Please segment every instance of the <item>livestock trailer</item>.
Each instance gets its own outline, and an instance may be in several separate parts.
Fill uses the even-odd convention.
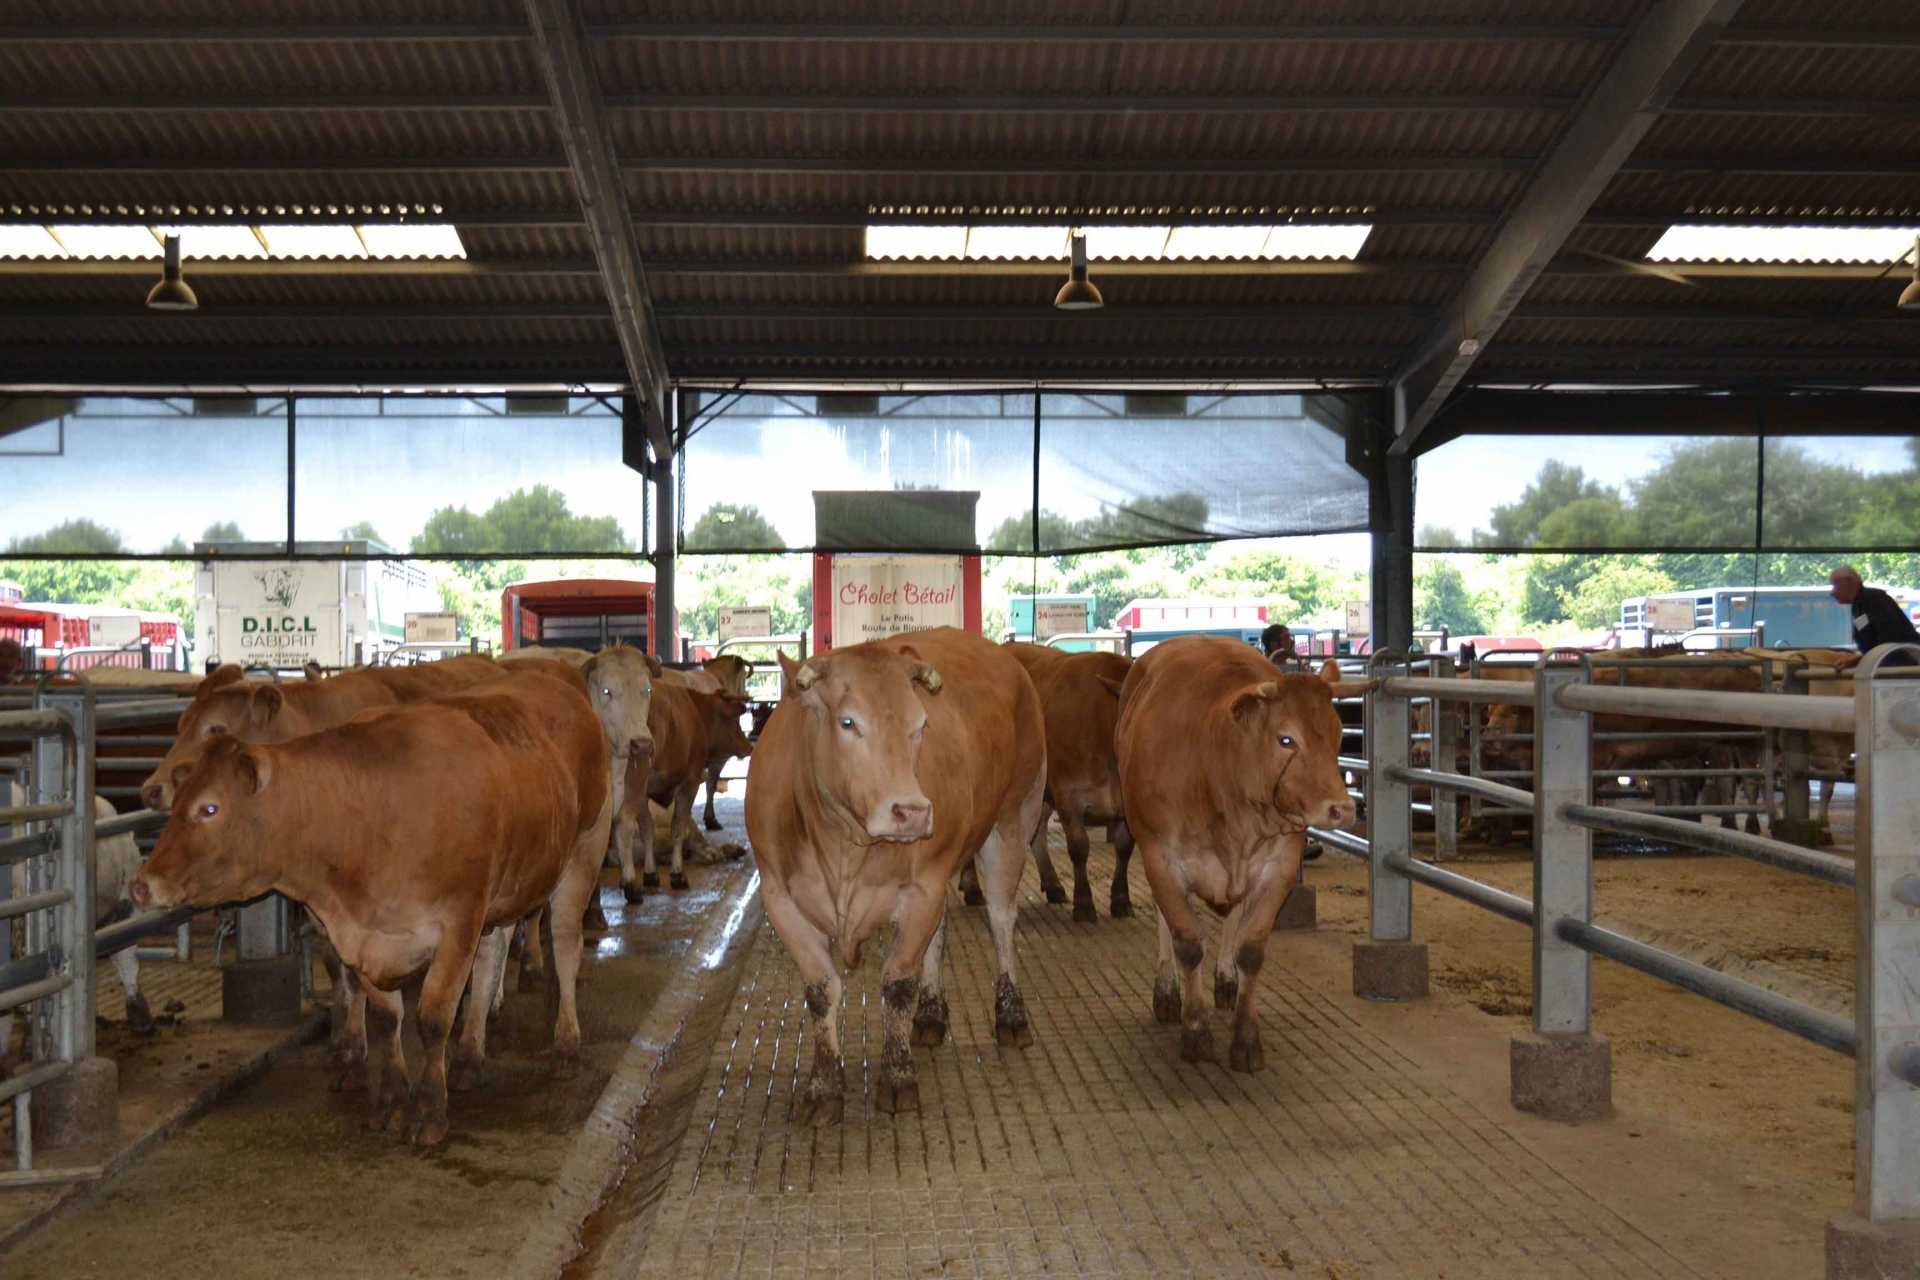
[[[1833,599],[1827,585],[1780,587],[1713,587],[1632,598],[1622,603],[1621,627],[1628,637],[1644,637],[1645,644],[1675,639],[1698,631],[1704,647],[1737,648],[1753,645],[1783,648],[1850,647],[1853,643],[1849,607]],[[1910,616],[1920,623],[1920,592],[1894,587],[1888,592]]]
[[[1113,628],[1128,634],[1126,653],[1135,657],[1163,641],[1186,635],[1212,635],[1232,637],[1258,648],[1262,632],[1269,623],[1267,605],[1254,601],[1199,598],[1178,599],[1136,598],[1121,608],[1113,623]]]
[[[655,583],[636,579],[570,578],[515,583],[505,588],[500,596],[504,651],[540,646],[596,650],[620,641],[650,653],[655,635]]]
[[[229,662],[291,670],[313,662],[325,667],[343,667],[373,661],[406,641],[406,614],[439,611],[443,606],[434,574],[426,564],[392,559],[271,559],[272,554],[285,551],[285,543],[259,542],[195,543],[197,630],[201,659],[208,665]],[[389,549],[369,539],[334,542],[300,542],[293,545],[297,556],[381,557]]]
[[[29,602],[10,592],[0,596],[0,638],[11,638],[22,646],[28,670],[81,669],[100,666],[114,666],[166,670],[186,670],[188,663],[188,639],[180,620],[168,614],[128,609],[108,604]]]

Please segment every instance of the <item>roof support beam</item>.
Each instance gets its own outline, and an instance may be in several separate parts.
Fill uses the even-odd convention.
[[[568,157],[635,394],[656,459],[672,457],[667,401],[671,385],[666,358],[659,340],[624,189],[602,103],[586,56],[579,16],[571,0],[525,0],[536,51],[559,114]]]
[[[1739,10],[1742,0],[1662,0],[1644,15],[1505,221],[1435,326],[1395,372],[1395,403],[1405,406],[1391,450],[1403,454],[1411,449],[1451,393],[1644,136],[1723,27]]]

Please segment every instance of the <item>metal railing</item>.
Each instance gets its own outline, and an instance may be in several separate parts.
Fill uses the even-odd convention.
[[[1367,860],[1369,868],[1369,931],[1372,944],[1413,944],[1412,887],[1416,882],[1528,926],[1533,934],[1533,1031],[1564,1046],[1592,1045],[1592,955],[1602,955],[1856,1059],[1856,1205],[1872,1221],[1920,1220],[1920,1166],[1912,1158],[1909,1136],[1920,1129],[1920,866],[1912,840],[1920,825],[1920,646],[1883,646],[1861,662],[1853,700],[1594,684],[1588,655],[1568,650],[1546,654],[1530,684],[1476,679],[1445,681],[1411,676],[1405,660],[1383,653],[1372,663],[1377,685],[1367,700],[1369,837],[1314,829],[1320,843]],[[1660,835],[1710,847],[1855,890],[1860,983],[1850,1021],[1593,923],[1592,833],[1594,831]],[[1728,831],[1709,832],[1667,816],[1594,805],[1591,720],[1605,713],[1853,735],[1858,764],[1858,856],[1851,861],[1782,841]],[[1535,875],[1530,899],[1414,858],[1409,787],[1417,783],[1532,809]],[[1417,697],[1520,704],[1534,709],[1537,784],[1531,794],[1498,781],[1412,766],[1408,706]],[[1366,992],[1356,961],[1356,991]]]
[[[179,697],[126,696],[133,691],[100,691],[88,686],[49,686],[44,680],[25,707],[12,695],[0,709],[0,738],[27,741],[28,756],[7,762],[25,781],[26,805],[0,807],[0,872],[0,925],[23,919],[27,939],[22,958],[10,960],[10,928],[0,931],[0,1011],[30,1005],[29,1043],[34,1066],[0,1085],[0,1101],[13,1101],[15,1169],[0,1172],[0,1187],[27,1187],[99,1177],[99,1166],[35,1170],[31,1098],[34,1091],[57,1082],[78,1063],[95,1056],[95,961],[135,946],[153,934],[186,927],[191,909],[145,912],[96,930],[96,841],[118,835],[154,831],[165,823],[167,815],[146,809],[104,820],[95,817],[98,733],[103,729],[171,723],[187,704]],[[11,894],[14,867],[26,870],[25,896]],[[108,767],[137,767],[146,761],[108,757]],[[185,958],[184,940],[158,954]],[[172,738],[150,735],[154,746]]]

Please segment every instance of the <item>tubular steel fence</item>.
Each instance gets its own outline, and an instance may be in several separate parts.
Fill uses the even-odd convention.
[[[1530,682],[1414,675],[1406,658],[1382,653],[1369,666],[1374,688],[1366,697],[1366,759],[1341,759],[1365,779],[1368,836],[1314,829],[1312,838],[1369,863],[1369,948],[1414,948],[1412,887],[1419,883],[1526,926],[1532,931],[1533,1042],[1553,1051],[1534,1056],[1515,1038],[1514,1105],[1571,1120],[1611,1106],[1610,1069],[1592,1070],[1607,1048],[1593,1035],[1591,957],[1604,956],[1856,1059],[1856,1206],[1873,1222],[1920,1220],[1920,1164],[1912,1159],[1912,1138],[1920,1132],[1920,856],[1913,841],[1920,828],[1920,646],[1884,646],[1860,662],[1851,699],[1597,684],[1588,655],[1563,649],[1544,655]],[[1855,890],[1859,985],[1851,1021],[1717,971],[1593,922],[1592,839],[1596,830],[1656,837],[1736,855]],[[1592,719],[1601,713],[1851,737],[1857,762],[1856,857],[1849,859],[1763,836],[1703,827],[1667,814],[1595,804]],[[1417,785],[1472,797],[1532,816],[1534,873],[1531,897],[1513,894],[1413,856],[1411,789]],[[1532,791],[1443,767],[1416,768],[1410,711],[1420,699],[1445,704],[1505,703],[1533,709],[1536,766]],[[1400,999],[1426,994],[1425,964],[1397,966],[1394,983],[1356,947],[1355,990],[1375,998]],[[1602,1095],[1575,1102],[1522,1070],[1581,1074]]]

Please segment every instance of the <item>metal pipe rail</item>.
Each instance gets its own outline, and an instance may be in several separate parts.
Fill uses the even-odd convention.
[[[1529,925],[1533,924],[1534,912],[1532,903],[1524,898],[1452,871],[1399,854],[1388,854],[1384,860],[1389,867],[1410,879],[1519,923]]]
[[[1662,817],[1658,808],[1652,812],[1570,804],[1561,811],[1571,821],[1589,829],[1660,838],[1670,838],[1694,846],[1743,857],[1851,889],[1857,885],[1856,869],[1850,860],[1760,836]]]
[[[1382,683],[1381,691],[1402,699],[1428,698],[1456,701],[1505,703],[1526,706],[1535,706],[1534,691],[1525,685],[1514,682],[1477,679],[1473,678],[1443,679],[1431,677],[1387,677]]]
[[[1392,774],[1396,781],[1410,784],[1443,787],[1500,803],[1529,806],[1534,802],[1531,793],[1497,783],[1449,772],[1398,766],[1392,766]]]
[[[190,703],[186,699],[174,698],[145,700],[101,707],[95,709],[95,728],[100,729],[177,720]]]
[[[1829,1049],[1852,1057],[1857,1053],[1859,1036],[1852,1022],[1694,962],[1609,929],[1564,916],[1555,922],[1554,934],[1570,944],[1625,965],[1766,1022]]]
[[[1840,698],[1791,699],[1764,693],[1720,693],[1595,685],[1572,685],[1558,692],[1558,705],[1569,710],[1600,714],[1637,714],[1657,718],[1731,723],[1761,727],[1848,734],[1854,732],[1854,707]]]

